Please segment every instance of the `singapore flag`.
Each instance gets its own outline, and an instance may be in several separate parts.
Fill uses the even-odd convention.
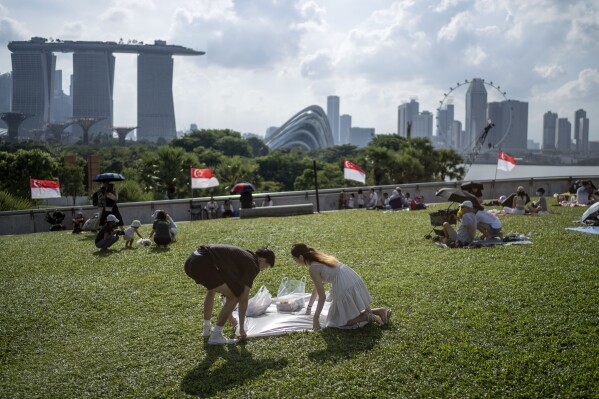
[[[349,161],[344,160],[344,178],[348,180],[352,180],[360,182],[365,184],[366,179],[366,175],[364,171],[357,165]]]
[[[46,180],[42,180],[30,178],[31,198],[34,199],[57,198],[61,198],[60,188],[60,184],[56,181]]]
[[[205,188],[214,187],[219,185],[219,181],[215,178],[211,169],[205,169],[191,168],[191,174],[192,188]]]
[[[500,170],[509,172],[510,171],[516,166],[517,162],[513,157],[506,153],[501,150],[499,150],[498,161],[497,169]]]

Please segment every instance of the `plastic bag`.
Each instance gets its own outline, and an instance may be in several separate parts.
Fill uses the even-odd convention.
[[[272,302],[272,297],[269,291],[265,286],[261,286],[257,293],[253,297],[248,300],[248,304],[246,314],[247,317],[256,317],[264,314]]]
[[[287,277],[283,278],[278,289],[277,296],[279,298],[286,295],[295,294],[306,294],[306,278],[305,276],[300,280],[291,280]]]
[[[302,295],[294,294],[283,296],[277,298],[276,306],[278,312],[293,312],[302,309],[304,305],[304,299]]]

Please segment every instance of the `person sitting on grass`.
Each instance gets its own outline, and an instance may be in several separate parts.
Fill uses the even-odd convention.
[[[545,192],[544,188],[541,187],[537,190],[536,194],[540,197],[538,201],[534,201],[528,206],[528,210],[532,213],[539,214],[547,214],[549,213],[545,196]]]
[[[150,240],[154,235],[154,242],[158,247],[162,246],[166,248],[172,241],[170,229],[170,224],[168,223],[167,216],[166,212],[162,211],[158,211],[156,220],[153,224],[153,228],[149,236]]]
[[[489,212],[485,210],[475,210],[477,228],[482,234],[484,239],[492,239],[497,237],[501,238],[503,236],[502,229],[502,224],[500,220],[496,216]]]
[[[460,204],[459,208],[458,216],[461,220],[457,233],[452,227],[450,223],[446,222],[443,223],[442,241],[451,247],[461,247],[472,243],[475,239],[477,228],[477,221],[474,213],[475,209],[471,201],[467,200]]]
[[[133,242],[136,234],[141,238],[143,239],[143,237],[140,233],[138,229],[141,227],[141,222],[138,220],[134,220],[129,228],[125,229],[124,232],[125,248],[132,248]]]
[[[82,212],[78,210],[75,214],[74,218],[72,218],[73,225],[73,229],[72,233],[74,234],[78,234],[82,232],[84,223],[85,223],[85,217],[84,217]]]
[[[96,234],[95,243],[96,247],[105,250],[114,244],[119,238],[115,230],[120,220],[115,216],[110,213],[106,218],[106,222],[101,228],[97,235]]]

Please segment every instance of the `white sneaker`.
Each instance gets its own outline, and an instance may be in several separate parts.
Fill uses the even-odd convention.
[[[212,329],[212,326],[210,325],[204,325],[203,328],[203,332],[202,334],[204,338],[206,338],[210,337]]]
[[[208,344],[215,345],[228,345],[226,344],[234,345],[237,343],[237,339],[229,339],[223,336],[222,333],[218,333],[212,332],[208,340]]]

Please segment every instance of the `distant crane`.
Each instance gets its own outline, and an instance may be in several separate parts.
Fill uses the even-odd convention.
[[[469,169],[474,162],[481,150],[489,132],[495,125],[489,118],[487,125],[476,139],[471,151],[467,155],[465,159],[464,164],[465,176]]]

